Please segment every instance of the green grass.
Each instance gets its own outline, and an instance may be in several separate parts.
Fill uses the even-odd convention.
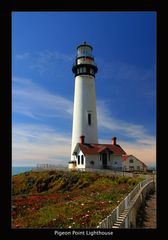
[[[85,228],[95,228],[102,219],[106,217],[135,186],[135,185],[143,179],[137,178],[131,178],[122,176],[120,177],[114,177],[103,175],[97,173],[52,171],[46,171],[42,172],[31,172],[17,175],[12,177],[12,189],[13,197],[12,203],[13,207],[12,216],[12,227],[15,228]]]

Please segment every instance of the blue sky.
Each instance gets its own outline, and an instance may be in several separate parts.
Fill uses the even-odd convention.
[[[76,55],[76,47],[84,41],[93,46],[93,52],[98,68],[98,72],[96,76],[96,88],[99,143],[111,143],[111,136],[116,136],[118,142],[128,154],[133,154],[149,165],[156,165],[156,12],[12,12],[12,19],[12,141],[12,163],[16,166],[28,166],[40,163],[48,163],[66,166],[70,158],[73,101],[74,93],[74,76],[71,69]]]

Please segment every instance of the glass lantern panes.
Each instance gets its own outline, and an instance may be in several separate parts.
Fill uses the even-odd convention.
[[[77,51],[77,55],[78,57],[83,56],[91,56],[92,50],[90,47],[86,46],[83,46],[79,47]]]

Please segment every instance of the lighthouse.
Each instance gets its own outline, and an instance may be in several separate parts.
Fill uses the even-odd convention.
[[[71,153],[71,158],[68,167],[70,170],[87,171],[90,169],[101,169],[116,170],[120,171],[124,170],[138,170],[145,171],[146,167],[143,162],[139,160],[132,155],[128,155],[124,150],[118,143],[116,137],[112,137],[111,143],[104,144],[98,143],[97,122],[96,103],[95,80],[95,74],[97,73],[98,69],[95,63],[94,58],[92,54],[92,46],[91,46],[85,42],[77,47],[77,53],[75,61],[72,68],[72,72],[74,73],[75,77],[74,103],[73,114],[72,138]]]
[[[98,143],[97,122],[96,102],[95,81],[95,75],[98,69],[95,63],[94,58],[92,54],[92,46],[91,46],[85,42],[77,47],[77,53],[74,65],[73,64],[72,70],[75,76],[74,104],[73,113],[72,139],[71,152],[71,162],[68,163],[70,168],[71,164],[75,162],[75,159],[73,153],[76,144],[80,141],[80,137],[83,136],[85,137],[85,143]]]

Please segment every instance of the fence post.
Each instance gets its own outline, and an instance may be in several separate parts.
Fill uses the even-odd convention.
[[[127,217],[125,219],[125,228],[128,228],[128,214]]]
[[[116,212],[116,217],[118,220],[119,216],[119,207],[117,207]]]
[[[124,208],[125,210],[128,206],[128,196],[126,197],[124,203],[125,201],[124,206],[125,204]]]
[[[140,188],[142,188],[142,184],[141,183],[143,182],[140,182]]]

